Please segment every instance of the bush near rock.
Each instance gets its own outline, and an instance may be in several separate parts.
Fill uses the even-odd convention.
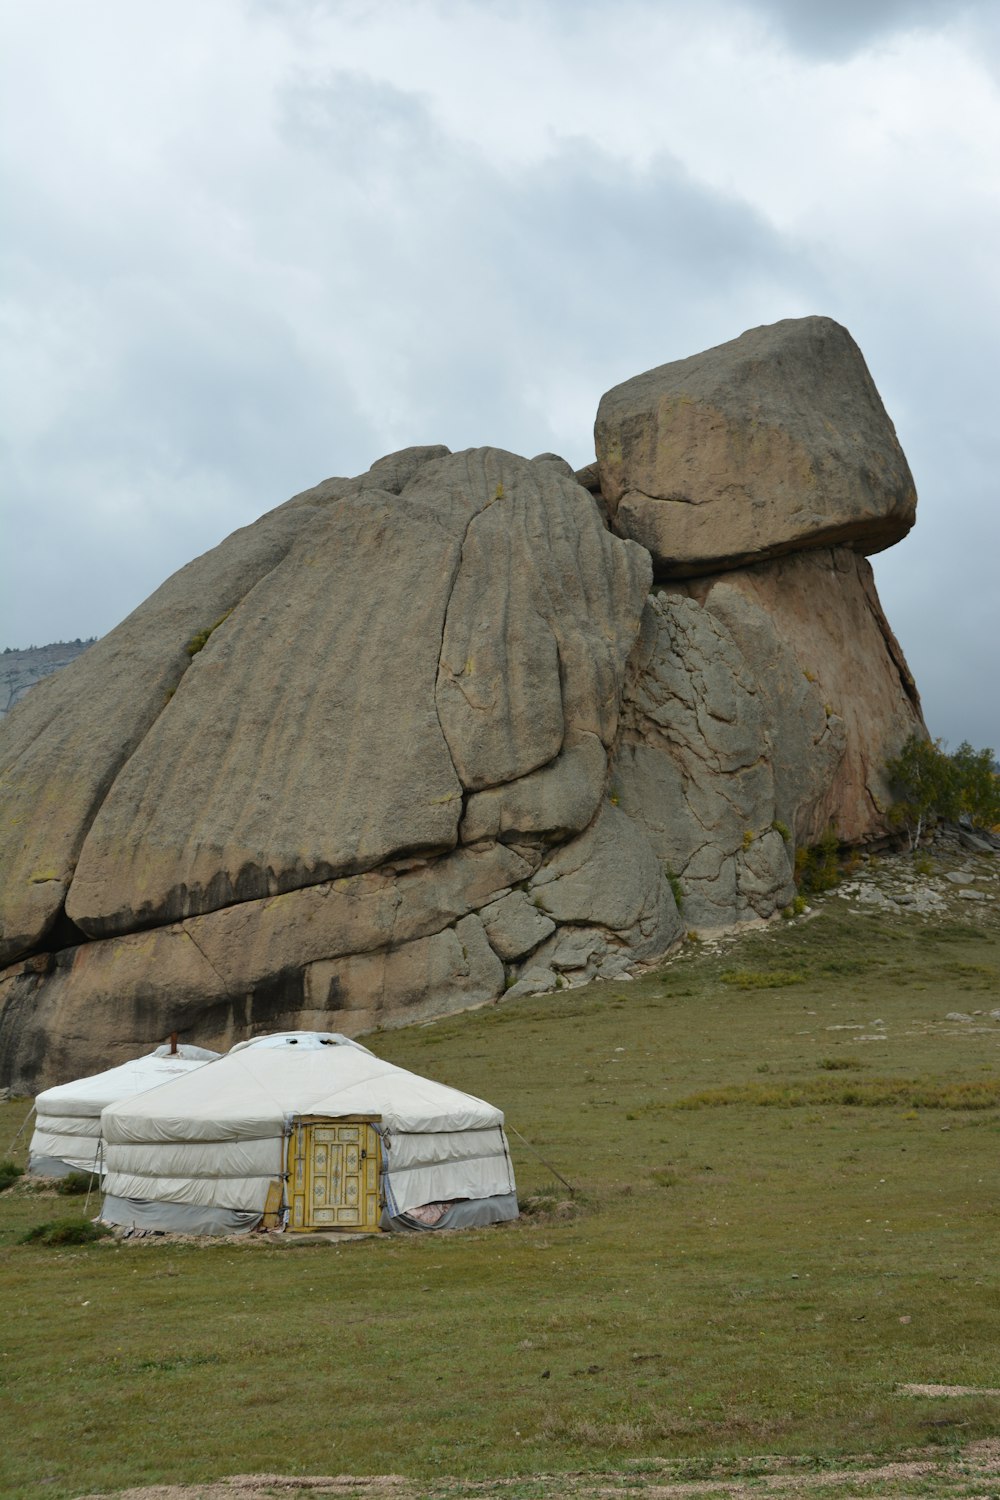
[[[915,687],[880,609],[864,551],[889,544],[913,523],[913,482],[863,361],[846,331],[822,318],[779,324],[620,386],[600,404],[596,464],[579,475],[552,453],[531,460],[496,449],[410,448],[297,496],[177,573],[102,642],[31,692],[0,726],[0,963],[0,1082],[29,1089],[128,1057],[172,1031],[218,1049],[264,1028],[314,1026],[353,1034],[595,977],[618,977],[665,954],[686,930],[765,919],[792,899],[794,842],[814,842],[830,824],[852,842],[886,831],[884,763],[923,728]]]

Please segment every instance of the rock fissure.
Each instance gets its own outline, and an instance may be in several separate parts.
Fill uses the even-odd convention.
[[[207,955],[199,944],[188,926],[183,926],[181,930],[190,943],[194,946],[206,964],[220,981],[225,995],[230,997],[233,993],[225,976]]]
[[[434,706],[435,714],[457,778],[463,790],[463,811],[469,789],[464,785],[440,710],[438,698],[438,684],[443,674],[459,688],[470,707],[476,707],[464,693],[461,684],[444,664],[444,647],[448,626],[448,618],[464,559],[466,543],[474,521],[481,512],[474,512],[467,519],[458,547],[457,557],[450,581],[443,613],[438,655],[438,668],[434,691]]]

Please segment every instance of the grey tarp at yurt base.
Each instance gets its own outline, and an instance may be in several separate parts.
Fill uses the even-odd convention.
[[[108,1104],[130,1098],[189,1073],[220,1057],[216,1052],[185,1044],[175,1046],[163,1045],[153,1052],[91,1076],[49,1088],[35,1098],[36,1123],[29,1148],[28,1173],[57,1179],[75,1171],[90,1172],[102,1170],[100,1115]]]
[[[367,1121],[375,1133],[380,1217],[373,1227],[387,1229],[443,1228],[492,1223],[517,1218],[515,1183],[500,1110],[488,1103],[385,1062],[358,1043],[331,1033],[287,1032],[241,1042],[216,1063],[144,1095],[109,1106],[102,1116],[105,1163],[103,1222],[174,1233],[227,1234],[254,1229],[277,1206],[273,1194],[280,1193],[279,1222],[289,1220],[289,1138],[307,1122],[328,1126],[331,1140],[338,1121]]]

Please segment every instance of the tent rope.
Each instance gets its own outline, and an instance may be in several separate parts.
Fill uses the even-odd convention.
[[[565,1179],[518,1130],[508,1123],[506,1128],[522,1142],[543,1164],[567,1189],[571,1197],[575,1197],[576,1188]]]
[[[85,1218],[87,1213],[95,1177],[103,1165],[103,1137],[101,1136],[98,1141],[98,1152],[94,1159],[92,1166],[88,1184],[83,1213]]]
[[[24,1131],[35,1110],[34,1101],[29,1108],[28,1112],[23,1121],[15,1136],[8,1147],[8,1153],[12,1153],[20,1137]]]

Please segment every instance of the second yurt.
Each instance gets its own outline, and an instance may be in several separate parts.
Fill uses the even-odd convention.
[[[94,1075],[46,1089],[35,1098],[36,1123],[29,1149],[28,1172],[34,1175],[56,1178],[75,1172],[101,1171],[103,1166],[100,1132],[101,1111],[111,1103],[132,1098],[162,1084],[174,1081],[220,1057],[216,1052],[186,1044],[167,1044],[150,1053]]]

